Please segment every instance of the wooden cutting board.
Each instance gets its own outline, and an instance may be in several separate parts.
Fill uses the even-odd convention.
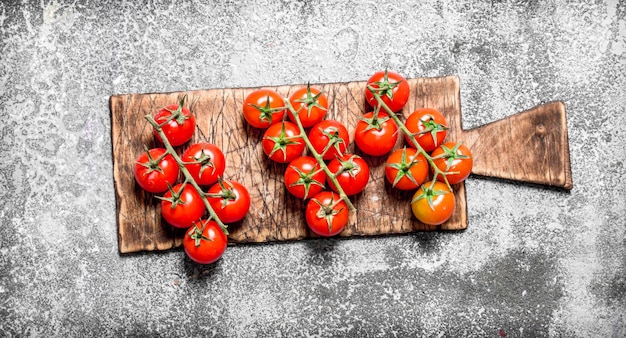
[[[270,162],[262,152],[261,142],[263,131],[248,126],[241,114],[243,99],[256,88],[229,88],[181,92],[114,95],[110,98],[112,128],[113,164],[116,197],[119,249],[121,253],[170,249],[182,245],[182,231],[171,227],[161,219],[158,200],[138,187],[134,180],[132,168],[135,160],[142,153],[144,146],[153,147],[158,146],[144,117],[166,105],[179,102],[180,98],[187,94],[189,107],[196,116],[198,126],[192,142],[207,141],[218,145],[226,155],[227,163],[225,178],[241,181],[251,193],[251,208],[245,219],[238,223],[229,225],[229,243],[245,243],[299,240],[316,236],[307,230],[303,212],[306,203],[289,195],[284,187],[283,176],[286,165]],[[461,123],[460,88],[458,77],[408,79],[412,92],[403,113],[405,117],[417,108],[428,107],[440,110],[448,119],[450,129],[446,140],[463,142],[472,149],[475,159],[472,174],[572,189],[565,109],[562,102],[548,103],[472,130],[463,130]],[[385,157],[370,157],[355,150],[352,135],[350,150],[363,156],[371,166],[370,182],[364,192],[351,198],[357,210],[353,215],[350,224],[339,237],[384,235],[434,230],[461,230],[467,227],[466,191],[464,183],[454,186],[457,203],[455,213],[449,221],[439,226],[428,226],[417,221],[412,215],[410,207],[412,192],[404,192],[393,189],[384,177]],[[364,100],[365,81],[313,85],[328,94],[330,107],[327,118],[342,121],[353,135],[359,117],[368,109]],[[271,87],[286,97],[301,85]],[[403,141],[400,137],[396,148],[400,148]],[[181,153],[185,146],[176,149]]]

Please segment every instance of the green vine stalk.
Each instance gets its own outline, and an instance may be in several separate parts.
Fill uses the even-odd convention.
[[[378,90],[370,85],[368,85],[367,88],[373,95],[380,107],[384,109],[402,132],[409,138],[412,144],[420,154],[424,156],[427,161],[434,172],[433,173],[432,180],[430,186],[431,190],[436,180],[437,176],[441,175],[444,179],[444,183],[448,186],[449,191],[453,191],[453,190],[448,181],[446,175],[451,173],[449,172],[445,172],[441,170],[435,165],[433,157],[421,147],[415,136],[406,126],[399,118],[396,113],[391,110],[385,103],[378,92]]]
[[[301,106],[298,111],[295,110],[288,99],[285,99],[286,107],[292,114],[294,118],[295,122],[298,127],[300,131],[300,136],[304,141],[310,154],[314,157],[320,166],[321,169],[325,172],[327,176],[335,186],[339,195],[340,199],[344,201],[348,207],[351,212],[355,211],[356,209],[338,182],[335,174],[331,172],[326,164],[323,159],[323,155],[316,151],[310,141],[299,117],[299,110],[305,106]]]
[[[191,184],[201,197],[205,206],[209,213],[211,219],[215,220],[226,235],[228,235],[227,225],[222,222],[208,201],[207,195],[193,178],[185,166],[185,162],[182,160],[168,140],[162,129],[162,125],[158,124],[151,115],[146,115],[145,118],[159,135],[166,149],[167,153],[171,155],[174,158],[185,178],[184,184],[185,183]],[[163,123],[169,123],[169,120]]]

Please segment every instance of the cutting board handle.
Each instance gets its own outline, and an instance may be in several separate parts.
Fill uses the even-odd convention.
[[[573,188],[570,164],[568,138],[565,106],[563,102],[557,101],[541,105],[480,127],[461,131],[463,142],[470,147],[474,155],[475,160],[472,174],[559,187],[568,190]]]

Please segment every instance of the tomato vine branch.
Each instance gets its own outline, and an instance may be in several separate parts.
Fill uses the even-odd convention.
[[[418,152],[424,156],[432,169],[434,170],[433,175],[431,183],[429,188],[432,189],[436,180],[437,176],[441,175],[444,179],[445,183],[451,193],[453,190],[447,179],[446,175],[449,174],[441,170],[435,165],[434,160],[420,145],[415,136],[406,126],[399,118],[396,113],[391,110],[382,99],[378,89],[375,88],[368,84],[367,88],[373,95],[377,102],[379,106],[383,108],[387,112],[390,117],[396,124],[401,131],[409,138],[411,142]]]
[[[345,202],[348,207],[350,211],[356,210],[349,198],[341,187],[334,173],[330,171],[323,159],[322,154],[318,153],[313,146],[307,135],[299,116],[299,110],[295,111],[288,99],[285,101],[287,109],[293,114],[295,122],[298,127],[300,131],[300,135],[304,141],[308,149],[309,153],[313,156],[327,176],[336,187],[340,198]]]
[[[181,172],[183,173],[186,182],[192,185],[201,197],[205,206],[209,213],[211,219],[215,220],[226,235],[228,235],[227,227],[220,219],[209,203],[207,198],[202,189],[193,178],[185,166],[185,162],[182,160],[168,140],[160,125],[159,125],[151,115],[146,115],[145,117],[159,135],[167,151],[174,159],[177,163]]]

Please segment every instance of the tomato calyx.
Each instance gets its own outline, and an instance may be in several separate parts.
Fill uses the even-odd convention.
[[[323,105],[319,104],[318,99],[324,93],[320,91],[318,94],[314,95],[311,91],[310,83],[307,83],[307,93],[305,98],[295,100],[294,102],[303,103],[298,110],[294,115],[298,114],[303,107],[307,107],[307,117],[311,117],[311,112],[313,108],[317,108],[323,111],[328,110]]]
[[[339,157],[337,157],[338,160],[340,164],[340,168],[339,169],[335,174],[337,176],[341,175],[342,173],[346,172],[353,178],[354,178],[362,171],[361,166],[357,164],[354,160],[357,155],[354,154],[347,159],[348,160],[343,160]]]
[[[263,122],[268,122],[266,123],[272,124],[273,120],[273,117],[274,113],[279,112],[285,109],[285,107],[280,107],[272,108],[270,102],[271,104],[271,99],[269,95],[267,95],[267,98],[264,106],[261,106],[250,103],[249,105],[253,107],[259,111],[259,120]]]
[[[446,159],[446,173],[450,168],[456,159],[467,159],[471,157],[457,152],[462,143],[456,143],[453,148],[449,148],[444,145],[439,146],[445,152],[437,156],[433,157],[433,159],[437,159],[441,158]]]
[[[368,89],[374,94],[374,93],[379,95],[388,97],[389,99],[393,99],[393,89],[401,83],[399,82],[390,82],[388,76],[388,71],[385,69],[383,81],[374,82],[368,85]]]
[[[220,176],[218,179],[218,183],[221,189],[220,193],[215,194],[211,194],[205,193],[204,195],[205,197],[214,198],[220,198],[222,201],[222,207],[225,207],[228,203],[230,201],[236,200],[237,196],[233,188],[225,186],[222,178]]]
[[[203,235],[204,231],[204,230],[210,220],[204,220],[206,221],[201,221],[203,227],[199,228],[197,224],[194,224],[193,226],[188,233],[189,236],[194,240],[195,244],[196,247],[200,246],[202,241],[202,240],[211,241],[213,240]]]
[[[159,164],[160,164],[161,160],[166,157],[168,154],[165,150],[158,158],[154,159],[153,159],[147,146],[144,145],[144,150],[147,156],[148,160],[149,161],[145,163],[139,162],[136,163],[147,168],[146,174],[148,174],[154,171],[159,171],[157,172],[163,173],[163,171]]]
[[[396,169],[397,171],[396,175],[392,184],[393,188],[403,177],[407,178],[412,182],[417,185],[418,184],[412,173],[410,169],[415,165],[422,161],[417,158],[418,157],[414,157],[408,162],[407,153],[407,149],[408,148],[404,147],[402,152],[401,161],[397,163],[391,163],[386,166]]]
[[[390,117],[388,116],[379,117],[380,106],[376,106],[373,113],[371,118],[361,117],[360,120],[364,121],[367,125],[367,127],[360,132],[364,133],[370,130],[375,129],[379,131],[383,128],[383,124],[389,120],[390,120]]]
[[[279,135],[275,137],[269,136],[265,136],[265,139],[271,140],[274,144],[274,145],[271,151],[268,155],[268,157],[272,157],[277,151],[283,151],[283,157],[286,161],[287,155],[287,147],[291,145],[297,145],[300,143],[295,140],[302,138],[300,135],[289,137],[286,132],[285,125],[284,123],[281,128],[281,131]]]
[[[333,218],[338,214],[343,211],[343,207],[338,209],[334,208],[342,201],[341,199],[335,200],[334,198],[329,201],[328,204],[325,204],[314,198],[311,200],[318,205],[319,209],[316,214],[316,218],[323,219],[327,222],[328,230],[330,233],[332,230]]]
[[[175,209],[178,205],[185,205],[185,203],[181,198],[182,195],[185,189],[187,182],[183,182],[183,183],[180,187],[180,191],[175,191],[173,187],[168,183],[168,189],[171,194],[171,197],[154,196],[158,199],[163,201],[167,201],[171,203],[171,209]]]
[[[202,176],[205,170],[211,168],[212,170],[211,174],[215,173],[215,166],[209,152],[206,152],[204,148],[203,149],[202,147],[201,152],[199,157],[193,156],[194,161],[190,162],[185,162],[185,164],[199,164],[200,166],[199,175],[197,176]]]
[[[321,156],[324,157],[331,147],[334,147],[337,153],[337,156],[343,156],[342,151],[340,146],[345,143],[339,134],[339,128],[332,126],[321,130],[322,134],[328,138],[328,142],[320,153]]]
[[[439,175],[443,178],[443,182],[447,185],[449,190],[452,191],[447,175],[455,175],[460,173],[457,171],[450,171],[450,169],[456,160],[467,159],[471,157],[464,154],[460,154],[458,151],[459,147],[463,144],[459,142],[454,145],[454,147],[450,148],[444,145],[438,146],[443,150],[442,154],[432,157],[433,160],[441,159],[445,159],[446,167],[444,171],[439,170],[434,173],[434,179],[437,179]]]
[[[314,178],[318,173],[323,171],[323,169],[319,169],[315,170],[315,167],[308,172],[304,172],[299,168],[295,166],[291,165],[290,168],[294,170],[299,176],[298,180],[297,180],[291,184],[290,183],[290,187],[299,186],[303,186],[305,191],[304,195],[304,199],[308,198],[308,196],[311,186],[315,185],[319,186],[323,188],[325,187],[324,183],[319,181]]]
[[[435,209],[433,202],[433,199],[438,196],[447,194],[452,192],[449,190],[433,189],[434,185],[435,179],[428,184],[426,183],[421,186],[422,192],[416,196],[412,199],[411,204],[423,199],[426,199],[429,206],[431,210]]]
[[[192,117],[184,114],[183,113],[183,109],[187,95],[184,95],[181,99],[177,108],[175,109],[168,109],[167,107],[163,108],[171,114],[167,119],[160,124],[159,123],[159,127],[163,127],[164,126],[171,121],[174,120],[176,121],[178,125],[183,125],[185,121],[186,120],[191,118]]]
[[[413,136],[418,135],[422,135],[430,133],[435,146],[438,146],[437,135],[438,133],[445,132],[450,128],[442,124],[438,123],[430,116],[429,119],[421,122],[425,129],[417,133],[412,134]]]

